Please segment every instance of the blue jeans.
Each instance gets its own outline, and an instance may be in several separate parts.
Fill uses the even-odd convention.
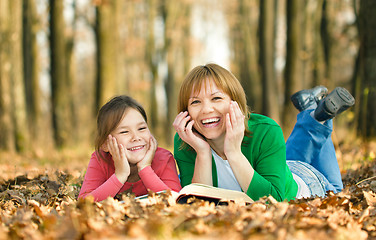
[[[306,163],[305,168],[309,163],[308,167],[317,177],[321,183],[320,184],[323,188],[325,192],[331,190],[336,193],[343,189],[343,185],[333,143],[331,138],[331,134],[333,129],[333,123],[331,119],[322,124],[315,120],[310,114],[314,110],[305,110],[298,114],[297,121],[291,134],[286,142],[286,160],[295,160],[299,161],[294,165],[296,167],[290,167],[291,171],[302,178],[308,186],[312,185],[312,181],[318,181],[313,178],[307,177],[307,173],[303,171],[296,171],[297,167],[300,161]]]

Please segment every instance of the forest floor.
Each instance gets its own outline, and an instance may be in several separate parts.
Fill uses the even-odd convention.
[[[278,202],[269,196],[249,205],[238,203],[218,206],[202,201],[197,201],[190,204],[176,204],[169,194],[153,195],[149,197],[154,204],[145,206],[131,197],[122,196],[121,201],[111,198],[95,204],[91,199],[76,201],[88,162],[89,153],[56,153],[45,157],[18,155],[0,152],[0,239],[162,239],[280,239],[376,239],[376,144],[353,144],[337,146],[337,155],[342,172],[342,176],[345,187],[341,193],[336,194],[330,193],[324,198],[317,197],[287,202]]]

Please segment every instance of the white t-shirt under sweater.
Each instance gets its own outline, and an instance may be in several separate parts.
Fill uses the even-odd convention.
[[[241,187],[236,178],[232,170],[228,161],[222,159],[212,148],[212,153],[216,166],[218,182],[218,187],[221,188],[239,191],[242,191]],[[298,176],[294,174],[293,175],[294,179],[298,185],[298,192],[296,197],[297,199],[310,197],[311,195],[309,188],[305,182]]]
[[[212,148],[212,153],[216,166],[218,182],[218,187],[221,188],[239,191],[242,191],[241,187],[238,182],[227,160],[223,160]]]

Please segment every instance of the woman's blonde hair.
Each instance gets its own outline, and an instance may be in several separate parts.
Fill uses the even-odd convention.
[[[207,79],[212,79],[216,86],[220,89],[225,93],[230,96],[232,100],[237,102],[242,112],[245,117],[245,134],[249,136],[248,121],[250,114],[247,104],[246,96],[243,88],[239,81],[231,72],[220,66],[216,64],[211,63],[193,68],[186,76],[181,85],[179,94],[178,99],[178,112],[188,111],[188,102],[193,89],[193,93],[199,93],[204,84]]]

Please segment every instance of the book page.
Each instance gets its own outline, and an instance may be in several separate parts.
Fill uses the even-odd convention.
[[[203,184],[194,183],[184,187],[179,193],[180,196],[187,195],[196,195],[198,196],[214,198],[222,200],[242,200],[246,202],[253,202],[253,200],[247,195],[243,192],[235,191],[233,190],[223,189]]]

